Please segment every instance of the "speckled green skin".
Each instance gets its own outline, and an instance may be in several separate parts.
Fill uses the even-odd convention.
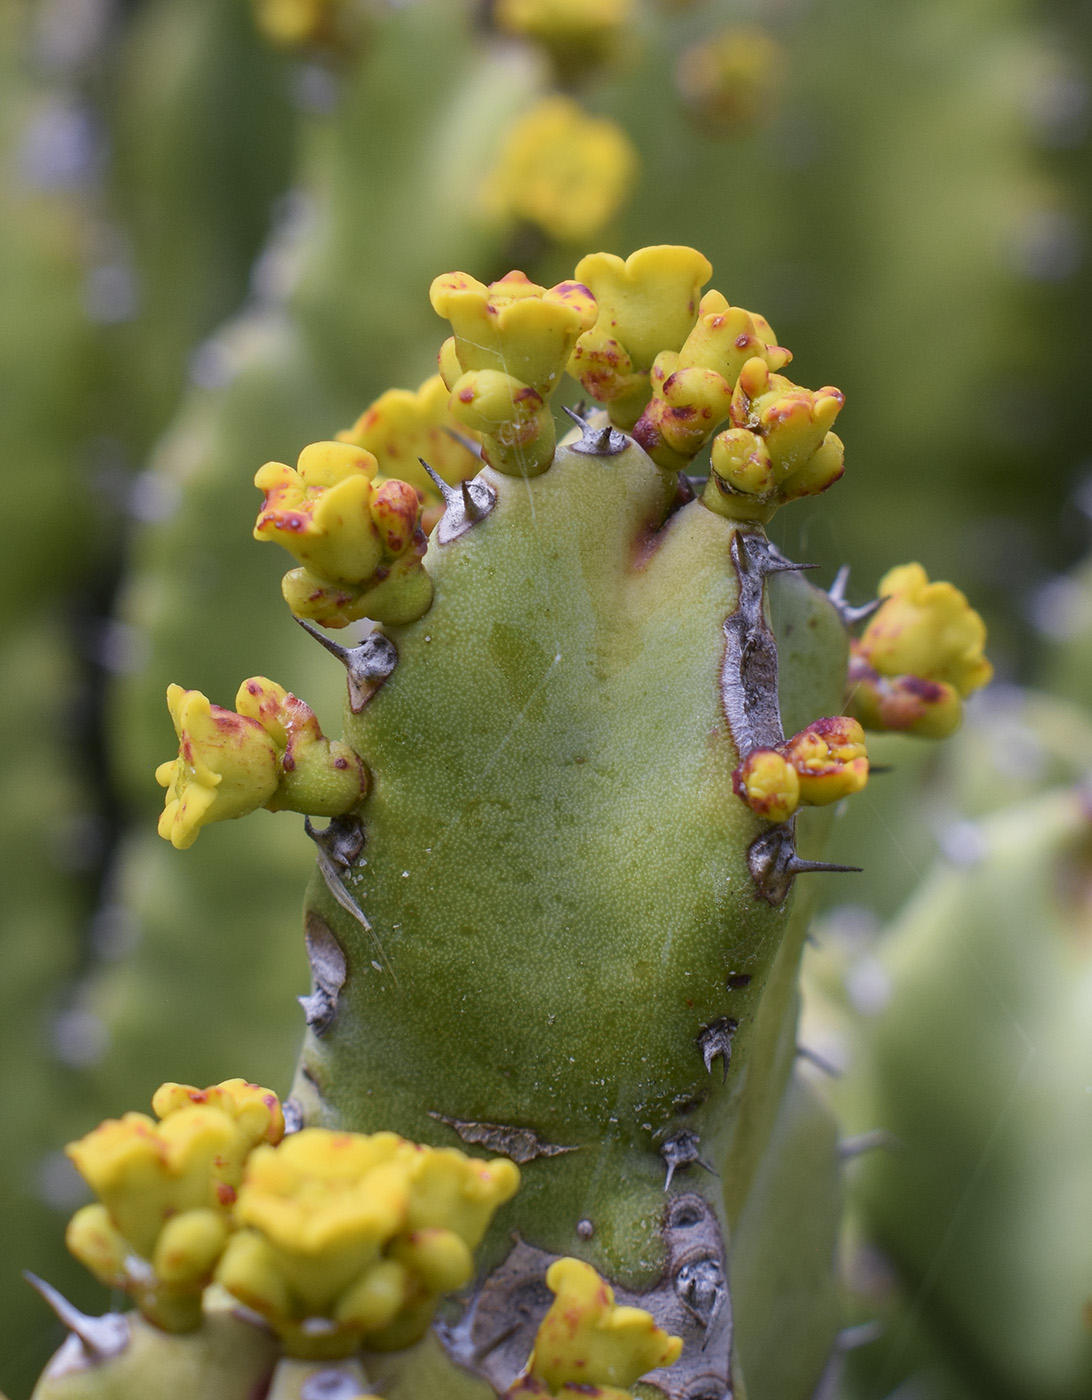
[[[363,809],[368,842],[346,884],[374,927],[372,940],[315,880],[309,908],[337,932],[349,969],[334,1022],[318,1036],[309,1033],[294,1093],[309,1119],[365,1130],[391,1128],[420,1141],[459,1145],[455,1132],[429,1115],[531,1128],[546,1142],[580,1149],[525,1165],[520,1196],[499,1216],[482,1262],[488,1269],[507,1249],[511,1229],[541,1248],[578,1254],[637,1292],[659,1275],[665,1171],[657,1137],[681,1128],[700,1134],[702,1154],[721,1178],[694,1164],[677,1172],[671,1191],[703,1191],[724,1219],[721,1183],[741,1200],[768,1137],[794,1053],[795,977],[801,934],[790,899],[777,908],[756,897],[745,852],[764,826],[731,791],[737,752],[721,704],[722,624],[738,603],[731,523],[692,501],[663,525],[664,479],[632,444],[619,455],[596,457],[561,448],[548,473],[530,482],[483,471],[497,492],[497,508],[462,537],[427,554],[437,593],[429,614],[410,626],[388,629],[401,654],[395,673],[345,730],[374,773],[374,788]],[[782,691],[793,724],[837,710],[845,661],[845,633],[832,605],[797,575],[775,579],[783,654]],[[719,1059],[707,1073],[696,1039],[704,1026],[725,1015],[740,1021],[726,1083]],[[590,1240],[575,1234],[581,1218],[595,1226]]]

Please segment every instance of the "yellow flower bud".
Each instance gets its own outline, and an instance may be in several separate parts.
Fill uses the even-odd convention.
[[[311,47],[342,49],[352,45],[362,37],[363,27],[355,7],[342,0],[251,0],[259,30],[272,44],[288,49]]]
[[[434,279],[429,293],[435,311],[450,321],[454,333],[456,354],[463,370],[495,370],[531,387],[545,399],[556,388],[578,336],[595,322],[595,303],[587,288],[578,282],[562,283],[548,290],[531,282],[522,272],[514,271],[488,286],[463,273],[448,273]]]
[[[556,436],[554,421],[548,405],[536,391],[513,377],[493,369],[467,372],[454,384],[450,401],[453,414],[481,435],[486,459],[497,470],[514,475],[535,476],[547,469],[553,458]]]
[[[537,1332],[533,1351],[527,1370],[530,1378],[544,1382],[554,1393],[565,1394],[565,1385],[630,1387],[649,1370],[674,1364],[682,1351],[682,1339],[670,1336],[656,1325],[649,1312],[633,1307],[615,1305],[613,1289],[587,1263],[571,1258],[557,1259],[547,1271],[546,1282],[556,1296]]]
[[[869,764],[863,730],[857,720],[844,716],[819,718],[779,746],[779,750],[794,769],[798,777],[801,802],[810,805],[828,805],[863,789],[868,780]]]
[[[557,243],[578,244],[597,237],[626,203],[637,179],[639,154],[622,128],[610,118],[589,116],[571,97],[552,96],[543,99],[513,126],[482,189],[482,203],[492,218],[503,221],[523,221],[536,227]]]
[[[777,823],[785,821],[796,811],[800,801],[800,784],[798,774],[782,753],[775,749],[761,748],[750,752],[733,774],[733,788],[737,795],[758,815],[771,822]]]
[[[607,405],[612,421],[629,430],[636,422],[651,392],[646,377],[661,350],[679,351],[697,320],[701,288],[713,271],[706,257],[686,246],[658,245],[637,250],[624,261],[612,253],[587,254],[577,266],[576,277],[590,289],[596,300],[598,316],[595,326],[579,338],[568,368],[587,390]]]
[[[227,1242],[229,1226],[222,1214],[211,1209],[188,1210],[168,1220],[161,1229],[154,1248],[152,1263],[158,1277],[166,1284],[184,1284],[194,1281],[203,1281],[209,1277]]]
[[[452,1230],[473,1250],[477,1247],[496,1209],[514,1196],[519,1184],[519,1168],[505,1157],[487,1161],[468,1157],[455,1148],[433,1149],[419,1156],[412,1166],[412,1192],[406,1226],[411,1231],[440,1227]]]
[[[667,350],[657,357],[650,378],[653,396],[633,430],[634,438],[660,467],[673,471],[684,470],[706,443],[727,415],[732,399],[732,386],[717,371],[698,366],[678,368],[679,354]]]
[[[679,367],[698,365],[716,371],[734,387],[744,366],[750,359],[761,358],[773,372],[779,370],[792,360],[791,352],[777,344],[773,330],[764,317],[730,305],[720,292],[711,289],[701,299],[698,319],[679,352]]]
[[[157,767],[156,781],[168,790],[164,809],[157,830],[179,850],[191,846],[203,824],[240,817],[266,804],[275,792],[280,778],[277,748],[258,722],[211,704],[204,694],[171,684],[167,692],[168,706],[180,745],[178,757]]]

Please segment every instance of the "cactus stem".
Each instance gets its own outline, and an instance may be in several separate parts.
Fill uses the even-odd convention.
[[[129,1345],[130,1336],[128,1323],[123,1315],[114,1313],[96,1317],[84,1314],[66,1299],[58,1290],[30,1271],[24,1271],[24,1278],[43,1299],[66,1328],[79,1339],[89,1359],[94,1362],[101,1362],[122,1354]]]
[[[679,1130],[663,1141],[660,1147],[660,1154],[666,1164],[665,1192],[669,1189],[675,1172],[696,1163],[712,1175],[718,1174],[713,1167],[699,1156],[698,1150],[700,1139],[697,1134],[689,1130]]]
[[[359,714],[387,678],[393,673],[398,661],[398,653],[395,644],[381,632],[373,631],[358,646],[347,648],[334,641],[303,617],[294,618],[303,629],[341,662],[347,672],[350,707],[354,714]]]
[[[629,440],[626,436],[609,424],[603,427],[594,427],[576,410],[567,407],[563,410],[582,431],[581,442],[573,444],[572,450],[586,455],[599,456],[615,455],[625,450]]]
[[[730,1017],[720,1017],[702,1030],[697,1039],[707,1073],[711,1074],[714,1061],[719,1057],[722,1061],[723,1073],[722,1082],[726,1082],[731,1058],[732,1038],[738,1027],[738,1020]]]
[[[805,1046],[799,1044],[795,1047],[797,1056],[813,1065],[830,1078],[838,1079],[842,1077],[843,1071],[819,1053]]]
[[[885,1129],[877,1129],[843,1139],[839,1144],[838,1150],[839,1156],[843,1161],[849,1161],[874,1150],[896,1151],[901,1145],[896,1137]]]
[[[540,1157],[552,1157],[580,1150],[578,1145],[562,1145],[545,1142],[531,1129],[491,1123],[458,1120],[431,1110],[428,1116],[452,1128],[465,1143],[484,1146],[493,1152],[505,1156],[520,1166]]]
[[[847,627],[854,625],[868,618],[881,606],[883,599],[877,598],[866,604],[856,607],[849,605],[844,596],[850,573],[850,567],[847,563],[840,568],[828,592],[828,596]]]
[[[478,478],[463,482],[458,486],[451,486],[438,475],[424,458],[417,458],[445,500],[445,511],[436,529],[436,540],[442,546],[458,538],[487,516],[494,508],[496,501],[496,490],[486,482]]]

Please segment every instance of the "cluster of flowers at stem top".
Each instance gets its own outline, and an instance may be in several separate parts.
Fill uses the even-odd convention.
[[[369,1135],[305,1128],[287,1137],[280,1102],[268,1089],[237,1079],[203,1089],[167,1082],[153,1095],[154,1118],[136,1112],[105,1122],[66,1150],[98,1199],[75,1214],[66,1234],[69,1248],[104,1284],[130,1294],[146,1321],[163,1333],[196,1332],[202,1325],[207,1291],[214,1282],[261,1317],[287,1357],[316,1362],[338,1361],[359,1351],[401,1350],[422,1338],[443,1295],[462,1289],[474,1276],[474,1252],[496,1211],[518,1190],[519,1168],[506,1158],[479,1160],[452,1148],[430,1149],[385,1131]],[[510,1393],[515,1397],[587,1395],[622,1397],[642,1373],[675,1362],[682,1347],[640,1309],[615,1306],[612,1291],[589,1265],[567,1258],[556,1261],[546,1277],[557,1298],[541,1324],[532,1355]]]
[[[689,247],[661,245],[641,249],[626,258],[596,252],[579,260],[572,279],[546,289],[516,270],[487,286],[462,271],[440,275],[431,286],[431,301],[453,331],[438,354],[439,372],[414,391],[390,389],[333,439],[304,447],[295,466],[267,462],[254,478],[264,497],[253,535],[282,545],[296,560],[281,587],[295,617],[334,630],[364,619],[394,627],[423,617],[433,601],[425,528],[436,524],[453,492],[472,506],[470,479],[483,469],[528,480],[550,469],[558,447],[551,401],[567,371],[600,406],[589,421],[628,435],[662,471],[665,504],[692,490],[687,474],[701,452],[708,471],[700,503],[744,530],[759,530],[785,502],[827,490],[843,473],[843,445],[832,429],[844,399],[837,388],[805,389],[783,374],[792,357],[763,316],[732,305],[718,290],[702,290],[713,269],[701,253]],[[734,783],[740,798],[770,822],[786,821],[801,803],[829,803],[863,787],[868,770],[862,726],[942,738],[958,725],[963,698],[990,678],[982,622],[952,585],[929,582],[920,564],[892,570],[880,587],[885,601],[854,644],[844,715],[819,720],[782,744],[743,755]],[[325,739],[308,707],[265,678],[251,678],[240,689],[235,713],[211,704],[202,694],[172,685],[168,701],[180,742],[179,757],[157,771],[169,794],[159,831],[179,848],[191,844],[202,825],[264,807],[331,816],[347,814],[364,800],[370,783],[363,762],[347,745]]]

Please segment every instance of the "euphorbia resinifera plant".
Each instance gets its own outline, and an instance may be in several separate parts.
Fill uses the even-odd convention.
[[[936,735],[953,727],[961,696],[988,679],[981,624],[960,594],[911,565],[893,574],[878,612],[819,590],[767,538],[764,526],[781,504],[826,490],[843,474],[839,390],[799,387],[767,320],[705,290],[712,267],[691,247],[659,246],[582,258],[572,279],[546,290],[516,271],[487,286],[461,271],[435,278],[431,302],[453,331],[439,352],[440,384],[378,403],[351,429],[259,471],[258,539],[280,542],[295,558],[282,590],[294,615],[347,670],[344,739],[325,740],[309,707],[263,676],[242,682],[235,713],[172,686],[179,755],[157,774],[169,793],[160,834],[185,848],[206,824],[262,807],[301,810],[318,855],[304,922],[314,981],[284,1144],[255,1147],[217,1270],[220,1283],[267,1319],[297,1371],[278,1370],[268,1395],[318,1396],[316,1377],[373,1378],[386,1396],[616,1395],[801,1400],[812,1394],[837,1339],[833,1252],[840,1203],[837,1132],[795,1077],[796,971],[808,921],[804,879],[822,871],[823,808],[860,790],[869,776],[862,722]],[[389,437],[462,443],[429,477],[386,478],[377,458]],[[490,1155],[425,1187],[419,1219],[404,1175],[428,1148],[442,1162],[457,1147]],[[558,1305],[576,1329],[618,1328],[612,1344],[555,1355]],[[587,395],[561,440],[552,401],[567,369]],[[455,1290],[463,1301],[429,1330],[439,1295]],[[851,664],[849,628],[872,612]],[[331,1198],[318,1224],[296,1212]],[[320,1237],[332,1256],[300,1256]]]

